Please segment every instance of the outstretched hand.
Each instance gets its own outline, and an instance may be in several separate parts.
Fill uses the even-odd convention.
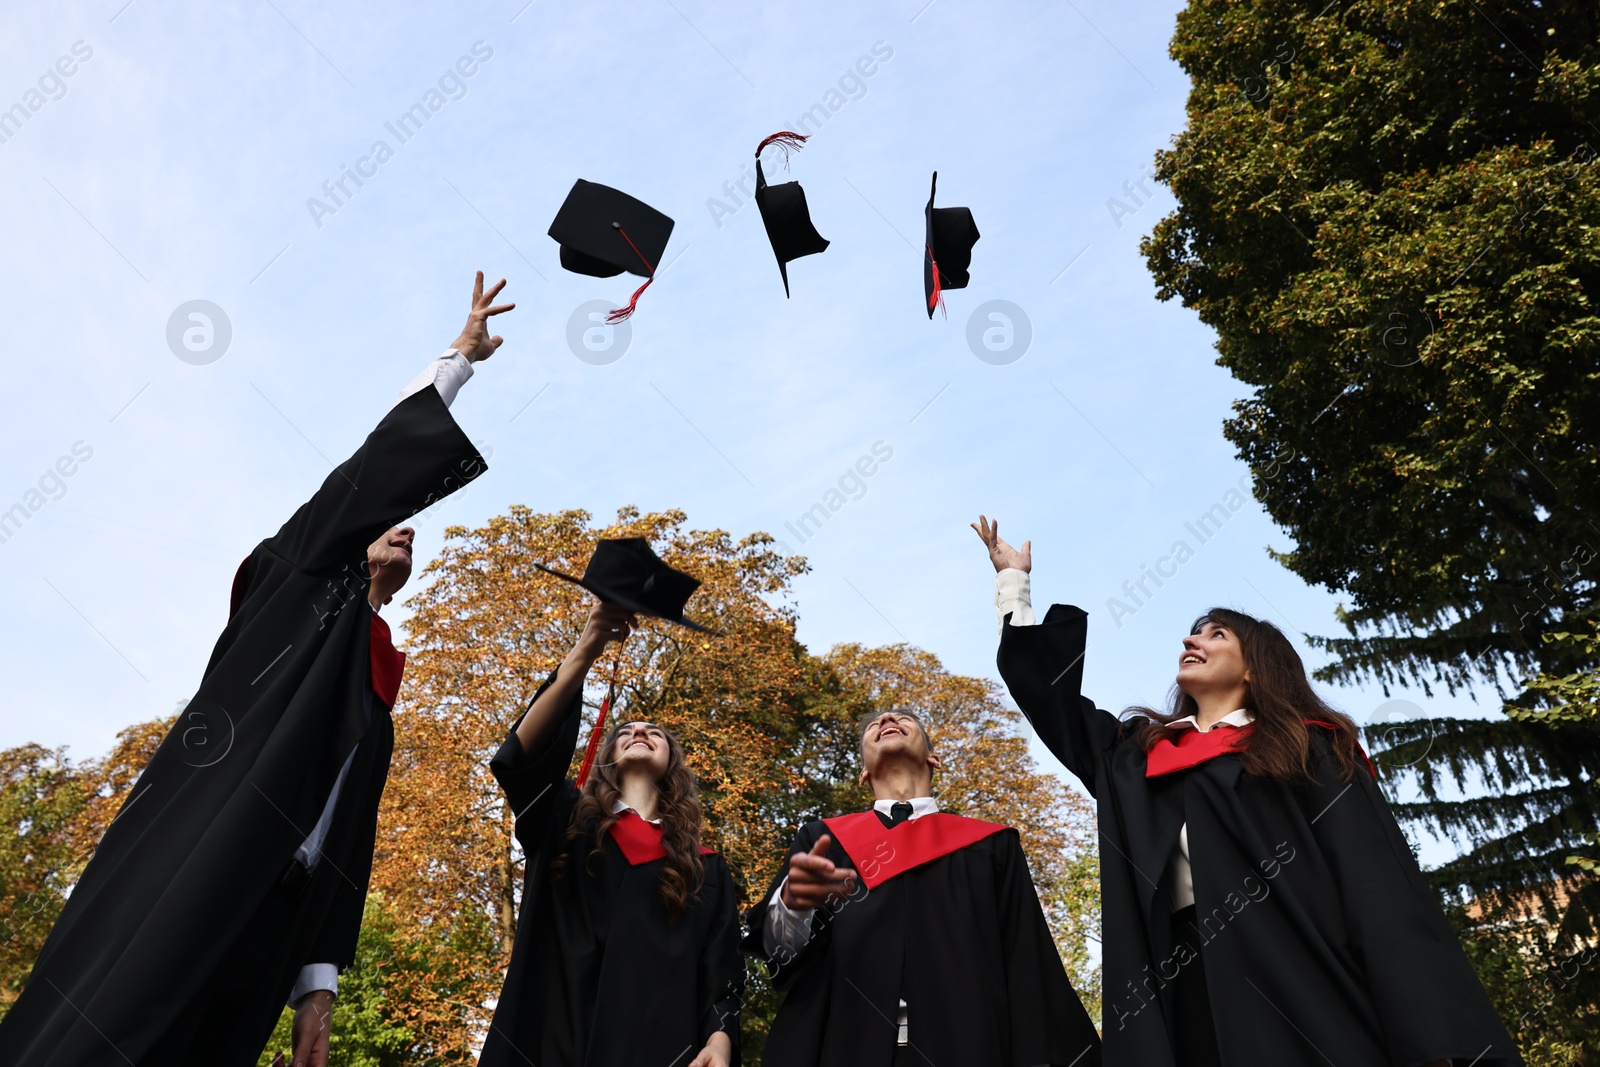
[[[984,516],[980,515],[979,521],[971,524],[985,544],[996,572],[1011,568],[1027,572],[1031,571],[1031,541],[1025,541],[1020,549],[1016,549],[998,536],[998,519],[991,524]]]
[[[837,866],[826,858],[832,838],[824,833],[808,853],[796,853],[790,860],[787,883],[782,894],[783,903],[792,910],[814,909],[827,903],[833,898],[849,896],[855,890],[857,875],[854,870]]]
[[[493,305],[493,299],[507,283],[503,278],[484,292],[484,273],[479,270],[476,274],[471,308],[466,324],[457,340],[450,346],[474,363],[488,359],[504,341],[500,335],[489,336],[486,320],[491,316],[501,314],[514,308],[516,304]]]

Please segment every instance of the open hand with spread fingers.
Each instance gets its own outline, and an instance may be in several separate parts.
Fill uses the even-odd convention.
[[[1031,541],[1025,541],[1019,549],[1014,548],[998,535],[998,520],[991,523],[981,514],[979,520],[971,525],[986,545],[991,560],[997,572],[1010,568],[1014,568],[1026,572],[1031,571]]]
[[[461,353],[469,362],[480,362],[489,358],[504,341],[500,335],[489,336],[486,319],[513,309],[516,305],[512,303],[494,305],[493,300],[507,283],[503,277],[485,293],[483,271],[477,271],[475,281],[471,308],[467,322],[458,338],[450,347]]]

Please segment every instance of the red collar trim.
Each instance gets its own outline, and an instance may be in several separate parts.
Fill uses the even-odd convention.
[[[1147,755],[1146,777],[1150,778],[1188,769],[1215,758],[1235,752],[1243,747],[1254,725],[1242,727],[1219,723],[1205,733],[1193,728],[1181,730],[1175,743],[1169,738],[1160,739]],[[1320,727],[1337,733],[1337,726],[1320,720],[1303,720],[1305,725]],[[1375,769],[1364,751],[1358,746],[1358,750],[1373,777],[1377,777]]]
[[[388,707],[393,710],[402,679],[406,658],[405,654],[394,647],[390,628],[376,611],[370,615],[369,656],[371,684],[375,697]]]
[[[1192,728],[1181,730],[1175,742],[1169,738],[1159,739],[1147,755],[1146,778],[1155,777],[1191,768],[1199,764],[1236,751],[1242,747],[1254,726],[1239,727],[1218,723],[1205,732]]]
[[[662,844],[662,832],[660,827],[644,820],[631,809],[623,812],[608,832],[630,866],[640,866],[666,857],[666,851]],[[716,855],[715,851],[702,846],[699,853],[703,856]]]
[[[856,869],[870,890],[890,879],[976,843],[1010,827],[942,812],[934,812],[891,828],[885,826],[874,810],[823,820],[829,832],[855,863]]]

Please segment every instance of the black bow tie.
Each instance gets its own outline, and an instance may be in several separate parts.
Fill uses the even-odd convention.
[[[908,802],[900,801],[894,803],[891,807],[889,813],[890,827],[896,826],[910,819],[913,812],[913,806]]]

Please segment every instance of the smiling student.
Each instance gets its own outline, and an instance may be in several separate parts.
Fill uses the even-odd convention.
[[[983,516],[974,524],[993,561],[1001,636],[997,665],[1011,693],[1043,742],[1097,800],[1101,836],[1105,1065],[1148,1067],[1327,1063],[1423,1067],[1520,1064],[1522,1060],[1458,943],[1375,782],[1352,721],[1317,697],[1291,644],[1274,625],[1233,610],[1213,609],[1197,620],[1177,651],[1177,678],[1169,711],[1133,708],[1120,719],[1080,695],[1088,617],[1077,607],[1055,604],[1035,626],[1029,587],[1031,542],[1014,549]]]
[[[580,582],[601,595],[575,645],[512,729],[491,764],[515,818],[515,834],[526,855],[526,874],[515,946],[479,1067],[627,1067],[635,1064],[686,1067],[735,1067],[738,1063],[739,1007],[744,978],[734,886],[726,862],[702,844],[701,810],[694,776],[678,741],[656,723],[620,718],[602,740],[595,735],[576,782],[564,777],[579,735],[584,679],[607,645],[627,639],[641,613],[692,626],[680,611],[698,582],[665,566],[640,538],[603,541]]]
[[[972,1067],[1098,1067],[1100,1039],[1066,975],[1041,907],[1016,829],[942,812],[932,793],[932,774],[941,765],[925,726],[908,710],[888,710],[870,717],[861,728],[862,779],[877,797],[870,810],[803,824],[763,903],[749,912],[746,950],[767,960],[776,987],[786,992],[766,1044],[764,1067],[928,1067],[940,1063]]]

